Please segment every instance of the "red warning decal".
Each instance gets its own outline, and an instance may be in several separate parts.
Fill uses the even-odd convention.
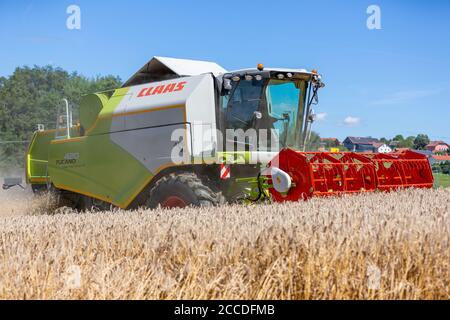
[[[220,166],[220,179],[225,180],[225,179],[229,179],[231,175],[231,166],[228,164],[223,164],[223,162]]]

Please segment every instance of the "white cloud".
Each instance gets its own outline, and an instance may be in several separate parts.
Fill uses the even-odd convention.
[[[316,120],[319,121],[324,121],[328,114],[323,112],[321,113],[317,113],[315,117]]]
[[[432,96],[440,93],[442,90],[435,89],[433,90],[418,90],[402,91],[396,92],[385,98],[373,101],[371,104],[374,105],[392,105],[412,102],[417,99],[420,99]]]
[[[344,119],[344,125],[349,126],[355,126],[360,124],[360,118],[351,116],[349,116]]]

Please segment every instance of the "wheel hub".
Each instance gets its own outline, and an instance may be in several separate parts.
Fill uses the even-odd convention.
[[[183,208],[187,206],[187,203],[181,198],[177,196],[168,196],[161,204],[161,206],[164,208]]]

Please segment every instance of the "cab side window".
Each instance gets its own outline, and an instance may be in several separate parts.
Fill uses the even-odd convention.
[[[225,111],[226,127],[228,129],[241,129],[248,130],[251,126],[255,111],[259,111],[262,95],[263,81],[252,80],[252,81],[241,80],[234,89],[231,96],[228,100]]]

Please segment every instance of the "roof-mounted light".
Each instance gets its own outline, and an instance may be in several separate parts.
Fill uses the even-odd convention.
[[[264,67],[262,63],[260,63],[257,65],[257,69],[260,71],[263,71]]]

